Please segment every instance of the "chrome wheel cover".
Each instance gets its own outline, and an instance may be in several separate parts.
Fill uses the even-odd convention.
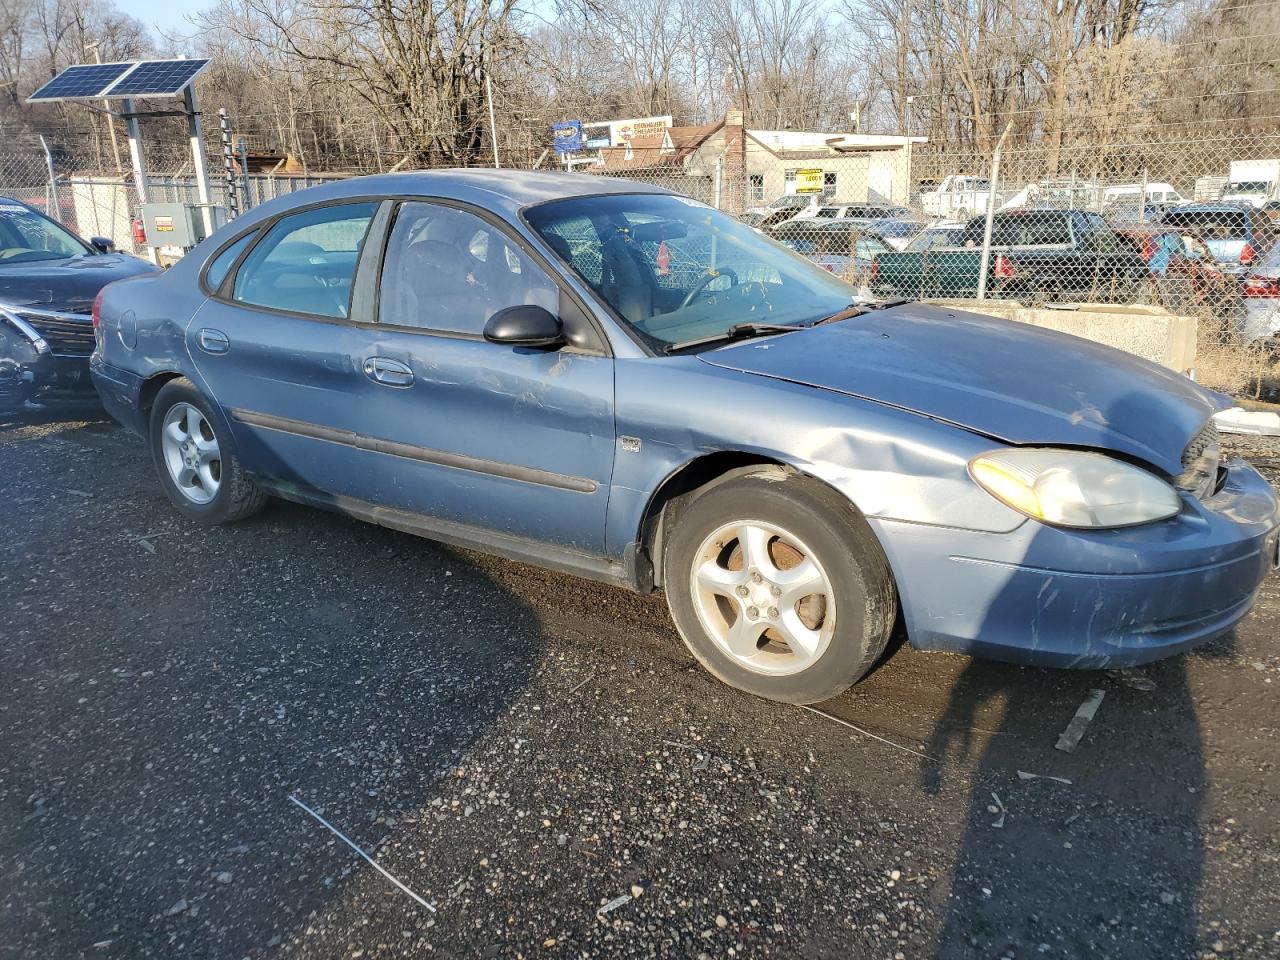
[[[740,666],[755,673],[778,676],[797,673],[813,665],[827,650],[835,629],[836,608],[830,579],[814,554],[800,539],[776,524],[755,520],[743,520],[723,525],[706,537],[694,557],[689,582],[694,609],[704,630],[721,651]]]
[[[212,427],[199,409],[188,403],[182,402],[171,407],[165,416],[161,432],[161,451],[163,460],[174,483],[185,499],[196,505],[206,505],[216,497],[222,481],[222,466],[218,442]]]

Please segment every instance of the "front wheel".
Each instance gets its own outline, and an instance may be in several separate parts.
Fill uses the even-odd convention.
[[[896,616],[896,595],[887,560],[865,520],[844,497],[817,481],[777,471],[743,476],[717,485],[677,506],[664,557],[665,588],[671,614],[685,642],[698,660],[722,681],[751,693],[784,702],[811,703],[832,697],[863,677],[884,650]]]
[[[155,399],[150,418],[149,435],[152,455],[162,488],[175,507],[188,518],[204,523],[216,524],[233,522],[258,512],[267,498],[252,481],[215,427],[217,421],[210,405],[188,378],[178,378],[162,387]]]

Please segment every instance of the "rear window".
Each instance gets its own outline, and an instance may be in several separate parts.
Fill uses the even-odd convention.
[[[1021,214],[998,216],[994,219],[992,229],[992,245],[1001,247],[1018,246],[1069,245],[1073,242],[1069,217],[1040,211],[1030,211]],[[982,245],[984,225],[980,217],[966,228],[966,241]]]
[[[1187,229],[1199,234],[1207,239],[1216,240],[1242,240],[1248,237],[1248,222],[1246,214],[1242,211],[1196,211],[1177,210],[1166,213],[1162,219],[1163,223],[1178,229]]]

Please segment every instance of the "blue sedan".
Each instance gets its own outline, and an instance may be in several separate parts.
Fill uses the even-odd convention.
[[[342,181],[269,202],[225,227],[167,272],[108,287],[100,308],[91,370],[108,410],[148,440],[160,483],[178,511],[199,523],[243,520],[273,495],[643,592],[663,587],[675,624],[694,655],[720,679],[761,696],[800,703],[826,699],[859,679],[881,655],[897,623],[915,647],[1055,666],[1106,667],[1153,661],[1225,633],[1248,611],[1277,554],[1277,501],[1270,486],[1245,462],[1222,460],[1211,417],[1226,400],[1163,368],[1088,341],[944,307],[858,302],[853,287],[707,205],[634,182],[580,175],[472,170],[400,174]]]

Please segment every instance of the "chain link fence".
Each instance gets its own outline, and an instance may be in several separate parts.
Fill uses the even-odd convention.
[[[923,138],[754,129],[732,114],[716,124],[671,127],[643,138],[583,154],[522,165],[544,169],[572,169],[577,177],[612,176],[657,185],[717,207],[853,283],[869,296],[958,302],[998,312],[999,301],[1040,309],[1101,311],[1119,325],[1136,312],[1158,309],[1195,318],[1198,338],[1196,376],[1207,385],[1239,395],[1266,396],[1280,388],[1280,242],[1280,133],[1065,145],[1013,142],[981,148],[968,144],[927,142]],[[57,171],[52,180],[43,155],[0,155],[0,193],[44,210],[84,236],[108,236],[130,251],[139,198],[129,178]],[[304,176],[239,175],[234,192],[241,209],[342,176],[312,173]],[[194,176],[151,175],[147,192],[152,201],[197,203]],[[232,206],[228,177],[211,173],[211,200],[216,205]]]

